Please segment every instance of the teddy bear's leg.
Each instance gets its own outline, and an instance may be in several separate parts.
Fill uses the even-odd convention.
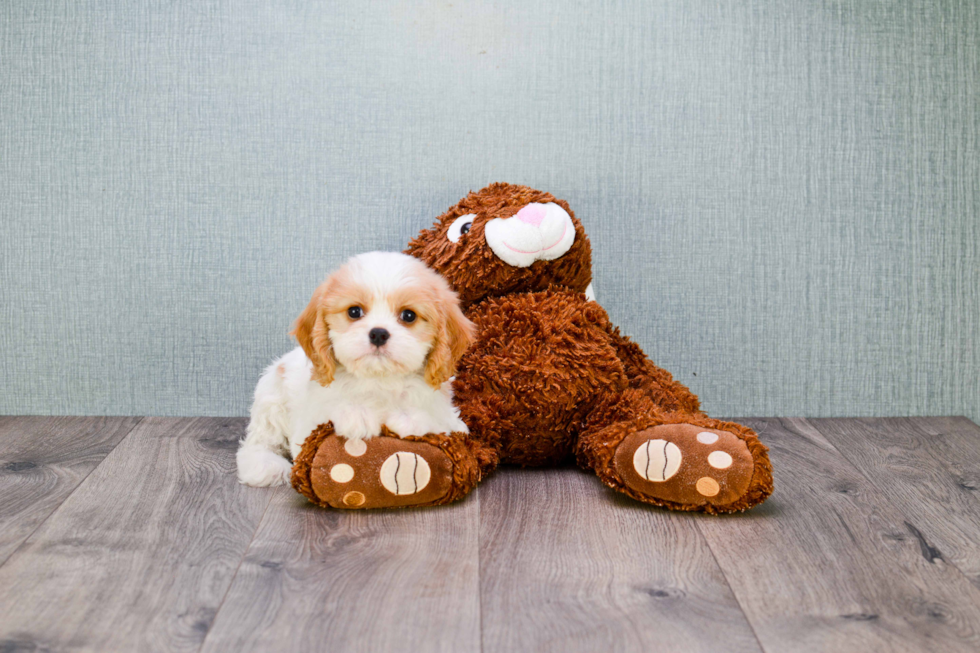
[[[582,466],[593,470],[605,484],[637,500],[672,509],[720,513],[740,511],[762,502],[772,493],[772,474],[766,448],[751,430],[741,425],[712,419],[700,413],[664,411],[638,391],[632,390],[600,404],[589,418],[577,444],[577,457]]]
[[[607,321],[604,325],[611,344],[615,349],[617,357],[622,364],[628,380],[630,388],[640,390],[662,410],[690,413],[700,413],[700,405],[698,397],[685,386],[679,382],[666,370],[656,366],[636,343],[623,335]]]
[[[476,486],[494,453],[487,450],[480,442],[460,433],[400,438],[384,429],[382,435],[362,440],[349,440],[334,433],[330,423],[319,426],[307,439],[293,465],[292,482],[295,489],[315,503],[324,507],[359,509],[368,508],[440,505],[460,499]]]

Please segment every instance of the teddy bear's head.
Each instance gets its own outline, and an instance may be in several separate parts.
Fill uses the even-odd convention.
[[[516,292],[531,292],[558,286],[584,293],[591,282],[591,246],[582,226],[565,201],[554,198],[551,194],[518,185],[495,183],[466,197],[439,217],[431,228],[424,230],[410,242],[406,253],[419,258],[446,278],[466,306],[487,297],[504,295]]]

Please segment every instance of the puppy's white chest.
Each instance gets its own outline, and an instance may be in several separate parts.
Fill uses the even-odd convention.
[[[451,392],[448,388],[436,390],[427,385],[422,378],[378,379],[362,379],[343,372],[336,375],[334,382],[325,387],[311,381],[308,395],[300,402],[302,406],[294,416],[291,441],[300,444],[317,425],[331,421],[337,434],[350,438],[370,438],[380,435],[383,425],[399,436],[413,436],[467,430],[452,403]]]
[[[361,397],[338,407],[332,420],[337,434],[350,438],[367,438],[380,435],[382,425],[401,436],[423,435],[438,426],[427,412],[428,405],[417,405],[404,396],[390,395]]]
[[[430,413],[452,411],[451,403],[447,401],[444,407],[436,407],[433,401],[437,393],[423,383],[421,387],[414,379],[395,381],[388,379],[369,380],[342,375],[327,389],[330,395],[328,416],[338,434],[350,438],[367,438],[379,435],[383,424],[399,435],[421,435],[438,426]]]
[[[362,405],[350,404],[345,406],[339,406],[333,413],[331,419],[336,433],[348,438],[367,438],[379,435],[382,425],[385,421],[385,414],[381,412]]]

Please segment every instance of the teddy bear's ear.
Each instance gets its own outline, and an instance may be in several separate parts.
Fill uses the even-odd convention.
[[[455,294],[447,289],[447,293],[451,296],[451,301],[443,301],[440,313],[440,322],[433,347],[429,354],[425,370],[425,380],[431,387],[438,388],[455,374],[456,364],[475,339],[476,326],[461,312]]]
[[[333,381],[337,362],[333,352],[328,330],[321,311],[321,300],[326,291],[327,282],[317,289],[308,305],[296,320],[290,334],[294,335],[313,365],[313,378],[325,387]]]

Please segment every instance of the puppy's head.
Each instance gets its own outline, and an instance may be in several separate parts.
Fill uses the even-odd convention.
[[[314,365],[313,378],[323,385],[331,384],[337,365],[361,378],[413,374],[423,374],[427,383],[437,388],[454,374],[456,363],[474,339],[475,326],[461,313],[457,296],[442,277],[411,256],[398,253],[373,252],[353,257],[318,287],[310,303],[297,319],[292,332]]]

